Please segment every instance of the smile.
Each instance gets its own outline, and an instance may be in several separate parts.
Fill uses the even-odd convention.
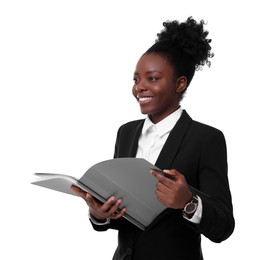
[[[139,97],[138,100],[141,101],[145,101],[150,100],[153,98],[151,97]]]
[[[150,96],[142,97],[137,96],[138,102],[141,104],[145,104],[150,102],[150,101],[154,98]]]

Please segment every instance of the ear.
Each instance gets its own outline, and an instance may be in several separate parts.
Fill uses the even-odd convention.
[[[177,93],[182,93],[186,90],[187,86],[187,78],[184,76],[182,76],[177,79],[176,90]]]

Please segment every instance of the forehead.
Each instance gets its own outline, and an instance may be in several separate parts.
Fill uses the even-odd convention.
[[[164,73],[168,72],[171,73],[173,72],[173,66],[167,60],[163,55],[155,53],[148,53],[141,56],[136,66],[136,72],[150,71],[156,70],[161,72]]]

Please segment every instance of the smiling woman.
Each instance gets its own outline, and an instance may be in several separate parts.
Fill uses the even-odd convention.
[[[193,120],[180,106],[180,102],[194,75],[195,70],[206,64],[211,65],[209,60],[213,55],[210,51],[210,40],[206,38],[209,33],[203,29],[204,21],[198,23],[190,16],[185,22],[171,21],[163,23],[165,28],[159,33],[156,43],[141,56],[136,66],[132,92],[139,104],[142,113],[147,115],[145,120],[138,120],[126,123],[119,128],[115,148],[115,158],[128,157],[144,158],[164,170],[165,175],[160,174],[152,169],[151,174],[157,179],[156,194],[158,201],[167,207],[143,232],[122,217],[129,208],[121,208],[122,199],[111,196],[104,204],[100,204],[93,196],[75,187],[72,189],[84,199],[89,207],[90,219],[94,229],[98,231],[104,231],[111,228],[118,230],[118,246],[112,260],[139,260],[146,259],[175,260],[184,259],[199,260],[203,259],[201,244],[201,235],[205,236],[214,242],[220,242],[228,238],[233,232],[235,224],[233,214],[233,208],[227,173],[227,158],[225,138],[221,131]]]
[[[152,46],[147,51],[138,61],[134,75],[134,81],[133,94],[138,100],[143,114],[148,114],[153,123],[157,123],[166,117],[177,109],[184,93],[189,85],[194,75],[195,71],[205,64],[211,65],[208,58],[214,57],[210,46],[211,39],[206,39],[208,32],[203,29],[203,20],[199,24],[191,17],[184,23],[179,24],[178,21],[168,22],[164,22],[164,30],[159,33],[156,43]]]
[[[161,55],[154,53],[150,53],[142,56],[138,62],[136,67],[136,71],[134,77],[135,84],[133,88],[133,94],[139,102],[142,114],[148,114],[153,123],[157,123],[169,115],[177,109],[179,105],[181,94],[186,89],[186,79],[184,75],[176,80],[173,80],[175,73],[173,66],[163,57]]]

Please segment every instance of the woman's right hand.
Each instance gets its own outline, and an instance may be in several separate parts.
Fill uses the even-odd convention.
[[[89,209],[90,215],[98,220],[103,221],[109,218],[110,219],[117,219],[123,216],[126,211],[126,207],[120,210],[121,203],[122,205],[122,200],[120,199],[116,200],[114,196],[111,197],[105,202],[103,204],[101,203],[89,193],[76,186],[72,185],[71,189],[74,193],[83,198],[89,207]]]

